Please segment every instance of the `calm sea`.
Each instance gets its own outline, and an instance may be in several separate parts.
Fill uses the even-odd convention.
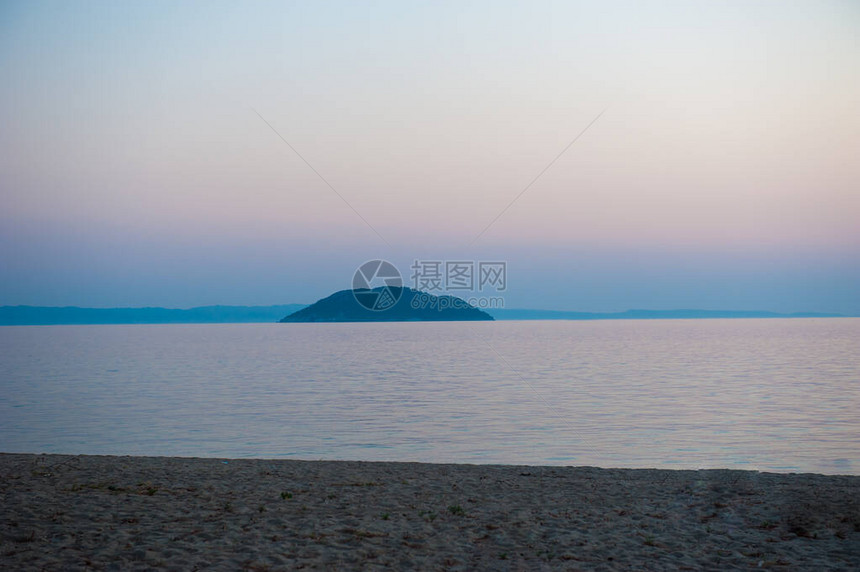
[[[860,474],[860,319],[739,319],[731,320],[553,321],[454,323],[136,325],[0,327],[0,451],[105,454],[373,460],[479,463],[580,465],[611,467],[709,468],[721,467],[782,471]]]

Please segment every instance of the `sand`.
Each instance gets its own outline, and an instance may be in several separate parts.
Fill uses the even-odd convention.
[[[550,570],[715,570],[760,568],[794,570],[860,569],[860,476],[832,476],[720,470],[687,471],[323,461],[252,460],[0,454],[0,568],[11,570],[289,570],[293,569]]]

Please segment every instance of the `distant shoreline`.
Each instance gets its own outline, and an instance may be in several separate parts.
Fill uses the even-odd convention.
[[[205,306],[186,309],[172,309],[156,307],[132,308],[106,308],[23,306],[0,306],[0,326],[27,325],[96,325],[119,324],[184,324],[229,323],[277,323],[285,316],[308,306],[303,304],[287,304],[267,306]],[[662,310],[629,310],[622,312],[604,313],[523,309],[488,309],[487,312],[499,321],[526,320],[574,320],[578,321],[605,320],[694,319],[781,318],[842,318],[855,316],[841,314],[812,312],[782,313],[763,311],[733,311],[690,309]]]
[[[860,476],[763,473],[733,470],[676,470],[440,464],[380,462],[0,454],[0,492],[4,499],[0,514],[4,561],[10,569],[132,568],[209,569],[356,569],[365,567],[411,569],[740,569],[782,567],[809,570],[854,568],[860,561]]]
[[[132,308],[86,308],[82,307],[0,306],[0,325],[96,325],[119,324],[174,324],[237,323],[275,323],[286,315],[305,307],[302,303],[266,306],[205,306],[186,309],[172,309],[156,307]]]

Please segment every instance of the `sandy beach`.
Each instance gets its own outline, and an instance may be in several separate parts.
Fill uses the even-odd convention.
[[[688,471],[353,462],[1,454],[0,459],[2,568],[9,570],[243,570],[346,569],[509,570],[724,569],[849,570],[860,568],[860,477],[717,470]]]

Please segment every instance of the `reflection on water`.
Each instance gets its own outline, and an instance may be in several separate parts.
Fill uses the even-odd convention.
[[[681,468],[727,467],[765,470],[860,474],[860,319],[766,319],[555,322],[59,326],[0,327],[0,451],[29,452],[334,459]]]

